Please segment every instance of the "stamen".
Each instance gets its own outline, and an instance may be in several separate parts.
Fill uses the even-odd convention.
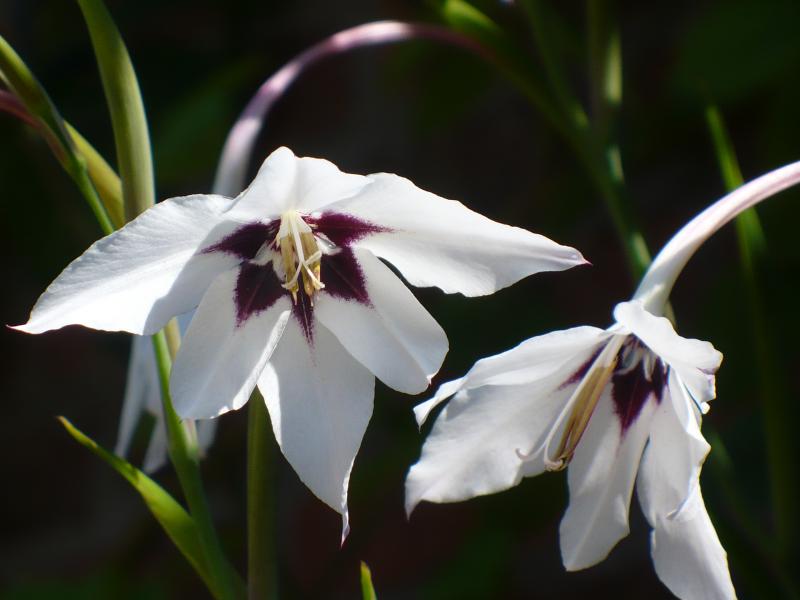
[[[517,449],[517,454],[521,460],[530,460],[541,454],[546,471],[563,470],[569,464],[584,433],[601,395],[617,366],[619,352],[628,336],[614,335],[598,355],[560,412],[548,434],[539,446],[526,455]],[[555,456],[549,451],[556,435],[565,419],[567,419]]]
[[[601,365],[597,368],[590,369],[576,391],[574,405],[558,447],[554,461],[546,461],[546,469],[551,470],[562,470],[569,464],[580,441],[588,426],[589,421],[596,407],[602,393],[616,368],[618,359],[616,354],[608,364]]]
[[[283,287],[292,293],[293,299],[296,304],[299,287],[298,280],[302,277],[304,291],[313,304],[313,298],[315,293],[324,287],[320,275],[320,262],[322,254],[311,228],[296,211],[288,211],[281,216],[281,222],[275,242],[280,248],[286,279]]]

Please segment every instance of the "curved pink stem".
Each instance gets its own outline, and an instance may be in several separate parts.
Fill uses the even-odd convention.
[[[661,314],[674,284],[678,276],[691,257],[708,238],[743,211],[794,185],[800,184],[800,160],[769,172],[743,185],[708,207],[696,216],[672,237],[655,258],[641,280],[634,297],[644,303],[646,309],[655,314]]]
[[[215,193],[233,196],[243,189],[253,147],[267,117],[274,105],[305,70],[324,59],[361,47],[423,39],[460,47],[487,58],[491,57],[489,50],[471,38],[441,26],[393,21],[380,21],[361,25],[338,32],[304,51],[267,79],[249,102],[228,134],[216,173],[214,188]]]
[[[27,110],[15,95],[8,91],[0,89],[0,111],[5,111],[34,127],[39,127],[39,123]]]

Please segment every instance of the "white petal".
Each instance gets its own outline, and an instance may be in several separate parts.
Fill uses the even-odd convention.
[[[560,524],[560,543],[563,563],[567,570],[577,570],[591,566],[603,560],[617,542],[629,532],[628,514],[631,495],[643,449],[647,440],[655,402],[649,398],[644,404],[638,417],[622,435],[619,417],[615,415],[610,386],[606,387],[568,469],[570,504]]]
[[[154,426],[143,461],[142,470],[146,473],[154,473],[166,465],[168,457],[168,446],[166,426],[163,416],[159,415]]]
[[[143,412],[151,412],[155,418],[161,414],[160,409],[156,414],[151,410],[152,406],[160,404],[160,389],[151,336],[133,336],[125,389],[115,452],[119,456],[127,456],[134,432]]]
[[[431,410],[441,402],[454,394],[461,388],[470,389],[485,385],[521,385],[559,373],[563,382],[570,378],[577,370],[600,346],[610,335],[605,331],[591,326],[581,326],[534,337],[503,353],[479,360],[462,379],[442,384],[433,398],[416,406],[414,410],[419,426],[423,424]]]
[[[406,480],[406,510],[409,514],[420,501],[441,502],[454,502],[507,489],[519,483],[525,466],[520,455],[531,452],[550,430],[571,392],[571,388],[560,388],[561,379],[550,377],[538,382],[517,386],[484,386],[458,392],[441,412],[424,443],[419,461],[411,467]]]
[[[390,174],[376,174],[368,177],[372,183],[355,196],[329,207],[331,211],[347,213],[365,221],[391,230],[364,237],[356,244],[393,263],[410,283],[416,286],[436,286],[448,293],[459,292],[468,296],[485,295],[512,284],[533,273],[566,269],[586,262],[577,250],[557,244],[549,239],[522,229],[494,222],[467,208],[459,202],[447,200],[418,188],[406,179]]]
[[[266,310],[251,315],[238,324],[234,296],[240,269],[229,269],[217,277],[204,296],[184,338],[172,369],[170,387],[175,410],[183,418],[211,418],[233,409],[238,409],[246,403],[266,362],[276,345],[290,316],[291,302],[285,294]]]
[[[355,255],[364,276],[366,289],[371,306],[354,300],[342,300],[321,292],[315,307],[315,314],[319,321],[333,333],[352,356],[390,387],[405,393],[415,394],[424,391],[441,365],[449,346],[445,332],[400,280],[382,262],[367,251],[356,250]]]
[[[652,422],[650,441],[644,454],[637,482],[637,494],[645,516],[654,530],[651,535],[651,550],[657,574],[673,593],[681,598],[726,599],[735,597],[728,569],[726,556],[704,506],[699,483],[700,468],[710,448],[700,433],[695,405],[684,389],[677,374],[670,374],[669,391],[658,408]]]
[[[726,553],[721,544],[708,515],[698,482],[680,512],[667,517],[659,517],[651,534],[651,552],[656,572],[663,583],[678,597],[685,600],[731,600],[737,597],[730,577]]]
[[[718,369],[723,355],[709,343],[701,340],[683,338],[677,334],[669,320],[663,317],[655,316],[644,309],[642,303],[638,301],[622,302],[616,306],[614,312],[615,319],[640,339],[671,367],[676,370],[696,402],[701,405],[715,397],[715,383],[714,374]]]
[[[699,477],[701,467],[710,448],[701,433],[698,422],[699,418],[695,405],[682,384],[678,375],[671,369],[667,391],[655,412],[651,425],[650,441],[644,456],[637,486],[637,491],[644,512],[651,524],[656,523],[659,514],[663,517],[675,513],[688,498]]]
[[[347,489],[353,462],[372,412],[375,379],[369,371],[353,359],[332,334],[317,322],[314,329],[313,346],[310,346],[294,317],[288,323],[281,341],[258,381],[258,386],[265,399],[276,438],[285,456],[303,482],[319,498],[343,516],[343,537],[347,532]]]
[[[274,218],[288,210],[297,210],[304,213],[310,213],[323,206],[352,196],[370,182],[365,176],[342,173],[336,166],[327,160],[307,157],[298,158],[285,146],[276,150],[266,159],[252,183],[238,198],[236,204],[230,211],[230,216],[244,220]]]
[[[121,229],[98,241],[65,269],[47,289],[34,306],[28,323],[16,328],[29,333],[39,333],[72,324],[81,324],[96,329],[151,334],[162,328],[171,317],[185,312],[196,306],[210,282],[219,272],[237,263],[239,259],[220,252],[201,254],[197,250],[212,244],[233,231],[238,224],[221,220],[220,213],[230,205],[231,200],[221,196],[197,195],[165,200],[147,211]]]
[[[575,386],[567,383],[595,352],[607,335],[601,330],[589,327],[579,327],[533,338],[502,354],[480,360],[464,378],[441,385],[434,398],[415,409],[419,421],[423,420],[434,404],[455,393],[453,398],[440,414],[425,442],[419,462],[412,467],[406,481],[406,506],[409,513],[419,501],[450,502],[503,490],[517,484],[523,476],[531,476],[542,472],[544,465],[541,453],[522,460],[521,456],[539,448],[554,426]]]

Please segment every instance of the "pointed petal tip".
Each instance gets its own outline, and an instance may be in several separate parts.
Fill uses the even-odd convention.
[[[349,516],[349,512],[346,506],[344,511],[342,514],[342,532],[340,544],[340,548],[344,546],[346,540],[349,535],[350,531]]]
[[[12,325],[6,324],[6,328],[17,331],[30,334],[37,334],[42,332],[37,330],[35,328],[30,326],[30,322],[18,325]]]
[[[418,505],[422,498],[416,498],[409,495],[408,486],[406,486],[406,496],[404,504],[404,508],[405,512],[406,520],[409,521],[413,512]]]

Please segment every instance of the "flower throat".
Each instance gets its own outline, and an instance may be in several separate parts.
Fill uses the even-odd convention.
[[[279,228],[274,244],[279,248],[285,272],[285,282],[281,285],[291,293],[295,304],[297,303],[297,297],[301,278],[303,285],[303,289],[313,306],[314,294],[324,287],[320,275],[321,258],[322,254],[311,226],[305,222],[297,211],[291,210],[282,214]]]

